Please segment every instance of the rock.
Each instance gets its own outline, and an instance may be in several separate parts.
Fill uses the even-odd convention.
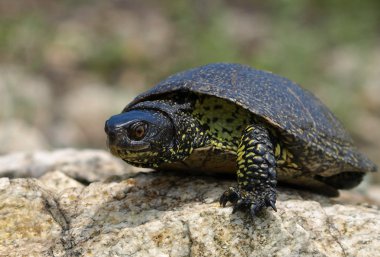
[[[278,212],[265,211],[253,220],[240,212],[232,214],[232,207],[221,208],[217,199],[227,187],[235,184],[234,180],[202,176],[185,176],[181,174],[168,172],[130,173],[125,179],[116,177],[103,182],[95,182],[85,186],[61,172],[59,166],[55,166],[54,172],[49,172],[39,179],[32,178],[14,179],[4,178],[0,180],[0,256],[180,256],[377,256],[380,245],[380,210],[377,206],[346,204],[340,201],[311,193],[287,188],[279,188]],[[108,165],[98,164],[99,170]],[[99,151],[94,151],[95,156],[99,155]]]
[[[7,178],[1,178],[0,181],[0,235],[0,256],[50,256],[46,251],[53,245],[58,244],[63,231],[68,228],[68,224],[63,216],[58,211],[57,203],[54,199],[54,194],[44,189],[39,181],[35,179],[20,179],[10,180]]]
[[[85,150],[63,149],[51,152],[43,151],[32,152],[34,153],[25,152],[13,153],[8,155],[0,156],[0,177],[9,177],[13,178],[26,177],[39,177],[50,171],[56,171],[58,170],[77,180],[88,183],[89,182],[98,181],[113,176],[118,176],[127,173],[133,173],[137,169],[113,157],[107,152],[100,150]]]
[[[59,171],[51,171],[53,172],[48,172],[39,179],[44,185],[46,188],[56,193],[58,193],[66,189],[67,188],[83,188],[84,186],[82,183],[69,177],[63,173]]]
[[[341,203],[353,205],[374,206],[380,206],[380,188],[378,185],[374,184],[375,185],[367,185],[364,193],[361,189],[362,188],[355,188],[354,190],[348,191],[341,191],[340,194],[339,198],[337,200]]]

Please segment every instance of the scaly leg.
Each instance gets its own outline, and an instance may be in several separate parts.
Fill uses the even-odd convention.
[[[274,155],[273,145],[268,132],[264,126],[255,124],[247,127],[243,132],[237,153],[237,162],[238,168],[237,172],[238,186],[230,188],[224,192],[220,199],[220,204],[225,206],[228,201],[234,205],[233,212],[240,210],[248,210],[253,218],[263,207],[271,206],[276,211],[275,202],[276,204],[276,192],[275,188],[277,183],[276,174],[276,161]]]

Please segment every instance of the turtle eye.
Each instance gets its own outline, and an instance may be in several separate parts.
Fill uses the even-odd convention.
[[[145,137],[147,129],[147,124],[142,122],[136,122],[131,125],[128,130],[128,135],[130,139],[135,140],[137,141],[142,139]]]

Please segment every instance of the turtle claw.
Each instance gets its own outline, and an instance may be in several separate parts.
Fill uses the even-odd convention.
[[[267,190],[259,190],[249,191],[232,187],[224,192],[220,198],[220,204],[224,207],[226,206],[227,202],[231,202],[233,206],[232,214],[239,210],[248,211],[252,219],[265,207],[271,207],[274,211],[278,211],[275,205],[276,199],[276,195],[275,190],[271,189]]]
[[[241,198],[239,193],[238,190],[233,187],[231,187],[223,193],[219,201],[221,206],[222,205],[224,207],[226,206],[227,202],[231,202],[232,204],[236,205],[236,204],[240,198]]]
[[[266,200],[266,206],[269,207],[270,206],[276,213],[277,211],[277,209],[275,205],[275,200]]]

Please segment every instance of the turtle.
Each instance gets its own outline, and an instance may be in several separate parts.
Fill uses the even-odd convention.
[[[105,124],[108,146],[112,154],[135,166],[160,170],[169,170],[210,174],[223,173],[236,174],[237,186],[227,188],[220,198],[220,203],[224,208],[230,201],[234,212],[238,210],[243,211],[254,217],[259,212],[269,207],[276,211],[277,182],[305,188],[330,196],[337,196],[340,189],[349,189],[358,185],[366,173],[378,170],[376,165],[356,148],[350,135],[327,107],[310,92],[288,79],[273,73],[234,63],[212,63],[177,73],[165,79],[149,90],[139,95],[123,109],[121,113],[110,117]]]

